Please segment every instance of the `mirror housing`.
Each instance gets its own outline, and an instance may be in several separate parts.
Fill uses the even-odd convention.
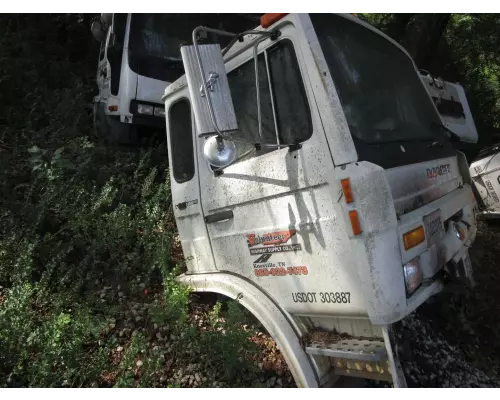
[[[102,22],[98,20],[97,20],[92,23],[91,30],[93,36],[97,41],[101,42],[105,41],[106,37],[106,32],[104,29]]]
[[[181,54],[183,62],[195,119],[197,131],[200,136],[221,135],[228,139],[229,133],[238,129],[236,117],[230,91],[222,53],[219,44],[205,44],[207,45],[181,46]],[[204,86],[206,86],[208,93],[205,93]]]

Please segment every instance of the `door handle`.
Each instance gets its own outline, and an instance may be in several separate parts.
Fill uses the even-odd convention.
[[[205,217],[204,219],[207,224],[231,219],[233,218],[233,212],[230,210],[226,210],[228,211],[224,211],[210,215],[206,216]]]

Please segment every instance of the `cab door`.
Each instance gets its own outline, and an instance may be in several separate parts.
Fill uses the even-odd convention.
[[[192,111],[187,89],[174,99],[166,97],[164,109],[168,110],[167,126],[168,150],[173,208],[179,235],[189,273],[215,271],[215,265],[201,206],[199,181],[196,175],[198,167],[196,158],[193,138],[195,134]]]
[[[239,275],[254,282],[290,312],[301,314],[315,313],[362,314],[365,307],[354,268],[346,269],[342,262],[350,257],[350,246],[343,218],[336,207],[339,185],[333,182],[334,164],[319,114],[303,57],[295,39],[293,25],[284,25],[279,41],[265,40],[258,46],[258,63],[262,128],[259,133],[255,83],[255,68],[252,51],[246,51],[228,63],[228,78],[238,123],[241,133],[234,137],[239,154],[243,154],[253,146],[242,142],[288,145],[280,148],[263,146],[260,150],[224,169],[221,175],[216,174],[202,156],[203,139],[198,139],[199,171],[203,210],[217,269]]]

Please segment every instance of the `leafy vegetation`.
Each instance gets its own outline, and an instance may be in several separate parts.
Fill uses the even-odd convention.
[[[246,362],[245,352],[250,349],[249,331],[244,331],[236,321],[226,327],[223,318],[214,323],[213,329],[224,328],[226,333],[221,335],[193,328],[189,319],[190,291],[174,282],[175,266],[183,260],[171,258],[176,235],[171,206],[170,188],[164,142],[146,149],[112,147],[91,141],[92,120],[87,108],[95,91],[94,74],[98,48],[90,33],[90,16],[74,15],[1,15],[0,20],[0,176],[0,386],[132,386],[179,385],[179,382],[159,382],[166,373],[166,363],[172,366],[189,356],[183,351],[188,348],[211,354],[210,361],[237,374],[235,367]],[[175,337],[175,353],[170,360],[165,360],[166,343],[161,335]]]

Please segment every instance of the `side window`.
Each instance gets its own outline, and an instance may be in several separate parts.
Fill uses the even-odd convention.
[[[228,78],[239,129],[243,132],[245,138],[254,143],[276,143],[276,138],[275,123],[271,101],[271,97],[269,83],[264,54],[260,54],[258,60],[260,97],[261,107],[262,129],[262,140],[259,139],[257,97],[255,81],[255,66],[253,60],[242,65],[229,73]]]
[[[243,140],[253,143],[276,144],[295,144],[306,141],[312,134],[312,124],[311,115],[296,55],[291,41],[285,38],[259,55],[258,63],[262,130],[262,138],[259,138],[257,101],[255,83],[255,65],[252,59],[229,73],[228,78],[237,119]],[[241,154],[241,147],[249,147],[236,143]],[[277,149],[272,147],[266,151]]]
[[[312,122],[311,115],[298,63],[292,42],[288,40],[284,40],[268,50],[268,60],[270,72],[272,88],[274,93],[276,117],[277,121],[280,140],[283,143],[293,144],[303,142],[309,139],[312,134]]]
[[[194,160],[193,139],[191,115],[191,109],[190,104],[187,99],[182,99],[171,106],[169,110],[169,131],[171,143],[172,161],[173,174],[174,178],[177,183],[183,183],[192,179],[195,171]]]
[[[119,89],[124,41],[125,37],[126,24],[127,20],[127,14],[114,14],[113,23],[114,45],[108,48],[108,59],[110,63],[111,71],[111,92],[113,95],[117,95]]]
[[[114,14],[113,27],[113,32],[115,35],[115,45],[118,49],[123,50],[125,35],[127,19],[128,14]]]

